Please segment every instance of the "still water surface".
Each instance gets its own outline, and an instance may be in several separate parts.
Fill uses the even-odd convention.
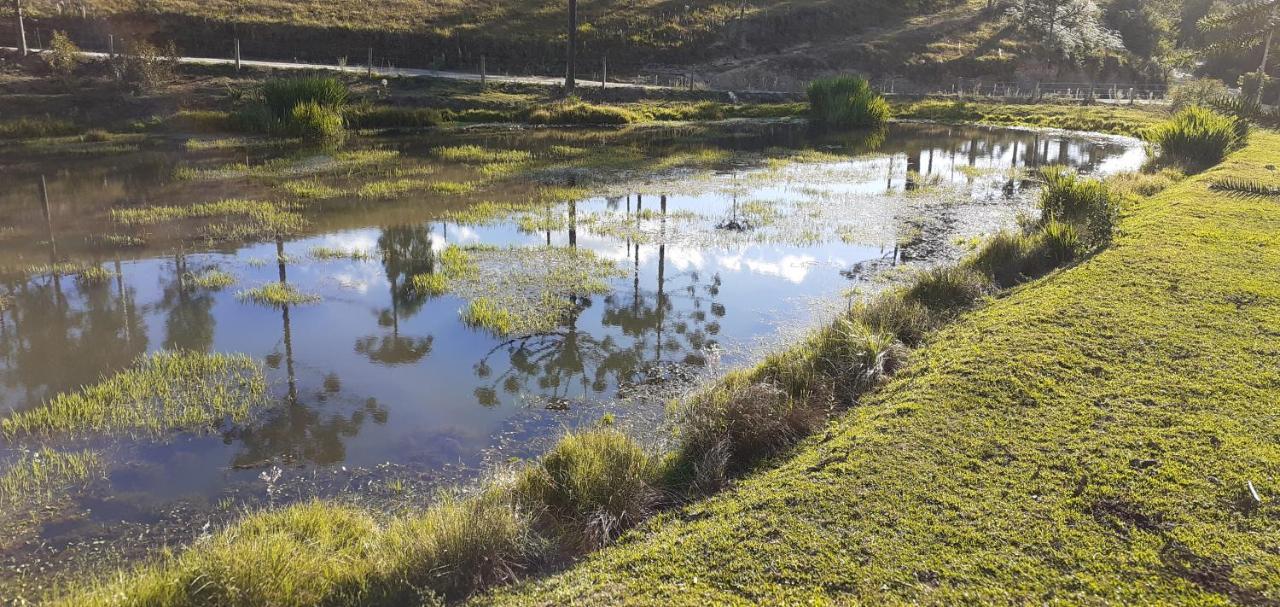
[[[196,526],[230,506],[392,488],[465,479],[510,457],[535,455],[563,428],[596,420],[608,411],[633,428],[655,430],[661,418],[660,396],[713,368],[748,363],[781,327],[814,323],[814,301],[841,299],[851,289],[873,291],[911,267],[955,259],[969,239],[1013,225],[1034,203],[1027,168],[1062,163],[1096,175],[1136,169],[1146,158],[1136,140],[991,128],[896,124],[880,144],[811,139],[800,126],[778,124],[726,127],[726,132],[649,131],[627,142],[657,160],[679,152],[723,159],[709,167],[634,169],[592,181],[581,174],[515,175],[468,197],[420,193],[389,201],[331,200],[307,210],[310,226],[298,237],[212,246],[190,237],[184,225],[155,228],[143,246],[115,247],[95,238],[111,228],[110,208],[276,195],[258,180],[241,177],[193,182],[174,178],[177,167],[260,161],[299,152],[279,149],[186,150],[178,141],[154,141],[106,158],[43,158],[9,150],[0,155],[0,267],[19,268],[55,260],[99,263],[119,276],[92,286],[59,274],[6,278],[0,285],[9,302],[0,313],[0,417],[120,371],[144,353],[167,349],[245,353],[265,362],[274,404],[251,424],[156,441],[102,437],[87,442],[108,455],[107,477],[71,497],[74,507],[18,546],[6,546],[11,563],[33,558],[36,543],[54,545],[118,538],[130,522]],[[414,274],[433,271],[438,253],[450,244],[579,247],[614,261],[621,268],[606,296],[579,297],[555,331],[533,336],[496,336],[460,322],[458,296],[420,296],[407,285]],[[554,210],[630,228],[593,231],[590,224],[527,232],[515,218],[467,226],[441,219],[443,212],[483,200],[515,200],[528,196],[535,181],[567,179],[594,193]],[[399,149],[401,159],[433,162],[438,175],[462,175],[469,169],[433,159],[430,149],[459,143],[532,150],[577,138],[583,146],[601,145],[586,135],[476,130],[352,143]],[[241,300],[236,290],[279,280],[321,297],[319,303],[271,309]],[[213,267],[236,275],[237,286],[221,290],[186,289],[183,278]],[[371,253],[366,259],[317,260],[308,253],[318,246]],[[39,200],[39,175],[48,178],[51,221],[46,222]],[[767,161],[780,150],[822,151],[784,163]],[[30,445],[0,445],[4,458]]]

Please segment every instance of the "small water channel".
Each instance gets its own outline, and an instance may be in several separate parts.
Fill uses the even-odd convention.
[[[264,364],[273,403],[247,423],[156,438],[93,436],[50,442],[0,441],[0,467],[39,445],[98,450],[107,464],[101,478],[66,490],[35,517],[13,512],[0,552],[8,581],[139,557],[160,543],[183,544],[245,507],[331,495],[390,505],[470,478],[514,458],[535,456],[563,429],[611,416],[638,434],[661,437],[662,399],[723,368],[749,363],[786,328],[809,326],[853,293],[876,291],[916,267],[956,259],[979,237],[1011,226],[1034,206],[1033,168],[1058,163],[1100,175],[1137,169],[1146,158],[1139,142],[1121,138],[1007,129],[899,123],[883,134],[814,138],[800,124],[732,123],[726,125],[602,131],[480,129],[354,139],[339,151],[144,138],[101,151],[0,148],[0,366],[0,417],[31,408],[129,367],[138,356],[161,350],[244,353]],[[530,334],[499,334],[464,322],[460,315],[476,292],[425,293],[412,287],[414,276],[435,271],[450,245],[519,256],[519,250],[583,249],[607,265],[605,294],[571,295],[553,324]],[[231,198],[291,202],[306,225],[286,236],[211,239],[206,221],[191,219],[123,226],[111,210],[192,204]],[[242,289],[281,281],[320,299],[307,305],[262,306],[238,296]],[[192,288],[190,278],[217,269],[235,277],[231,288]],[[100,265],[109,279],[85,281],[51,264]],[[392,184],[384,196],[360,186],[374,178]],[[511,211],[474,216],[477,205],[507,205]],[[379,167],[371,172],[353,152],[372,152]],[[560,193],[535,206],[527,202],[549,187]],[[48,215],[42,203],[40,176],[47,180]]]

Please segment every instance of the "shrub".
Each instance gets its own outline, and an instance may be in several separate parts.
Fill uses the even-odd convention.
[[[865,79],[855,76],[842,76],[816,80],[809,85],[808,92],[810,107],[810,120],[813,125],[831,128],[864,128],[880,126],[887,123],[891,113],[888,103],[877,93],[873,90]]]
[[[1040,196],[1041,222],[1058,221],[1072,224],[1081,229],[1081,240],[1087,247],[1096,247],[1109,241],[1118,215],[1118,209],[1111,192],[1106,184],[1096,179],[1083,179],[1071,171],[1058,167],[1051,167],[1041,171],[1043,186]]]
[[[300,103],[294,106],[286,123],[286,131],[293,136],[314,139],[330,139],[340,137],[343,133],[343,120],[341,114],[333,108],[312,101]]]
[[[278,79],[270,80],[262,85],[262,94],[264,103],[273,116],[278,119],[285,120],[291,116],[297,106],[305,104],[312,104],[340,113],[347,103],[348,90],[345,84],[332,77],[313,76]]]
[[[1198,78],[1175,85],[1169,92],[1169,100],[1173,109],[1177,111],[1188,107],[1199,106],[1206,107],[1220,99],[1229,96],[1230,91],[1222,81],[1214,78]]]
[[[543,507],[556,523],[569,529],[569,535],[578,537],[581,548],[590,549],[604,544],[616,537],[620,532],[645,519],[657,506],[659,494],[653,485],[658,471],[656,460],[631,438],[617,430],[603,428],[565,435],[535,466],[526,470],[517,481],[516,494],[522,503]]]
[[[1196,168],[1210,166],[1222,161],[1228,153],[1244,145],[1248,134],[1248,123],[1233,116],[1224,115],[1203,107],[1193,106],[1180,111],[1171,120],[1150,129],[1146,135],[1146,139],[1159,147],[1161,155]]]
[[[82,60],[82,51],[63,31],[54,31],[50,44],[50,52],[44,55],[44,59],[55,76],[65,80],[72,76]]]
[[[969,307],[982,297],[991,292],[991,283],[988,278],[972,268],[964,266],[952,266],[935,268],[921,272],[907,289],[904,296],[907,301],[915,302],[932,311],[945,312],[958,311]]]
[[[172,79],[177,66],[179,53],[175,44],[171,41],[161,48],[145,40],[130,40],[118,55],[112,59],[110,66],[115,78],[130,87],[136,93],[149,92],[162,83]]]

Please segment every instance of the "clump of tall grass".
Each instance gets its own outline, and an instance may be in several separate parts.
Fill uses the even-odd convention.
[[[1059,167],[1052,167],[1040,171],[1043,184],[1039,200],[1042,222],[1057,221],[1075,225],[1081,233],[1081,239],[1089,247],[1101,246],[1110,240],[1119,212],[1117,201],[1106,183],[1099,180],[1082,178],[1070,170]]]
[[[190,607],[200,605],[270,605],[280,607],[308,607],[314,605],[428,605],[459,599],[493,584],[514,580],[540,555],[544,542],[532,532],[529,515],[498,491],[489,491],[470,498],[447,497],[424,511],[407,513],[383,521],[360,508],[331,502],[312,501],[246,515],[241,521],[177,554],[165,551],[158,561],[135,568],[132,572],[84,586],[50,604],[79,607],[104,607],[120,605],[149,605],[155,607]]]
[[[266,386],[261,367],[248,356],[164,351],[141,358],[131,368],[74,392],[60,394],[38,407],[16,412],[0,421],[0,433],[10,440],[26,436],[80,436],[92,433],[135,432],[159,435],[178,429],[189,430],[216,427],[228,419],[236,423],[247,421],[253,411],[266,403]]]
[[[810,105],[810,120],[813,125],[828,128],[842,129],[855,128],[871,128],[885,125],[891,117],[891,109],[882,96],[875,92],[864,78],[856,76],[839,76],[815,80],[808,86],[808,97]]]
[[[499,150],[485,148],[475,145],[461,145],[455,146],[439,147],[432,149],[432,154],[438,158],[453,162],[477,164],[490,163],[509,163],[529,161],[533,156],[530,151],[513,149]]]
[[[468,326],[487,330],[496,335],[510,335],[516,333],[524,323],[511,310],[504,307],[494,300],[488,297],[477,297],[467,304],[460,314],[461,321]],[[437,284],[429,279],[421,283],[415,278],[414,286],[423,288],[425,293],[442,294],[447,287]]]
[[[1210,109],[1198,106],[1192,106],[1179,111],[1171,120],[1151,128],[1145,135],[1146,140],[1159,148],[1162,157],[1196,168],[1207,167],[1222,161],[1228,153],[1245,145],[1248,137],[1248,123],[1238,117],[1221,114]]]
[[[966,266],[948,266],[934,268],[920,272],[904,292],[904,299],[919,304],[932,312],[952,313],[970,307],[993,290],[991,280],[980,272]]]
[[[624,530],[647,518],[658,504],[660,494],[654,485],[660,474],[657,460],[629,436],[611,428],[598,428],[566,435],[533,466],[525,470],[516,481],[514,489],[518,502],[541,508],[583,548],[595,548],[613,539]]]
[[[308,304],[320,301],[320,297],[300,292],[290,284],[279,282],[271,282],[258,287],[241,291],[236,296],[243,300],[248,300],[263,305],[278,307]]]
[[[239,113],[236,119],[244,129],[272,134],[317,139],[331,139],[343,135],[343,117],[349,94],[346,85],[335,77],[310,76],[268,80],[261,88],[262,104],[249,107]]]
[[[333,139],[341,136],[344,131],[343,118],[340,112],[314,102],[304,102],[294,106],[285,122],[285,131],[292,136],[310,139]]]
[[[104,284],[117,276],[117,273],[100,266],[93,265],[81,269],[76,275],[77,282],[85,286],[92,286]]]
[[[337,110],[346,106],[349,94],[347,86],[336,78],[327,76],[307,76],[303,77],[284,78],[269,80],[262,85],[262,95],[264,103],[269,111],[278,118],[284,118],[299,105],[310,103]]]

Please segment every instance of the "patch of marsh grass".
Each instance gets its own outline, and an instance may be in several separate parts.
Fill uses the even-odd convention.
[[[1190,106],[1178,112],[1173,118],[1150,129],[1145,135],[1145,139],[1158,147],[1162,157],[1195,169],[1199,169],[1219,163],[1232,151],[1242,147],[1247,142],[1249,129],[1246,121],[1199,106]]]
[[[243,300],[247,300],[262,305],[277,307],[292,305],[304,305],[318,302],[321,298],[315,295],[303,293],[297,290],[290,284],[278,282],[271,282],[258,287],[245,290],[237,293],[237,297]]]
[[[295,197],[303,199],[324,200],[340,197],[344,194],[343,190],[323,183],[317,180],[294,180],[281,183],[278,187],[285,192]]]
[[[89,450],[64,452],[45,447],[34,451],[24,451],[0,473],[0,505],[14,506],[47,500],[71,485],[82,485],[105,474],[105,466],[99,453]]]
[[[906,300],[920,304],[932,312],[952,313],[969,308],[994,290],[990,279],[974,269],[962,266],[948,266],[921,271],[906,289],[904,293]]]
[[[533,160],[533,155],[530,151],[510,149],[501,150],[486,148],[475,145],[461,145],[435,148],[430,152],[436,157],[446,161],[471,164],[504,163],[518,163]]]
[[[86,286],[94,286],[104,284],[115,278],[118,274],[101,266],[95,266],[83,267],[76,275],[77,282]]]
[[[236,278],[231,274],[224,271],[214,269],[195,274],[190,274],[185,278],[186,284],[189,288],[193,288],[211,290],[220,290],[231,286],[235,284]]]
[[[315,246],[309,252],[309,257],[319,261],[341,260],[358,261],[369,261],[374,259],[374,255],[369,251],[361,249],[348,249],[320,246]]]
[[[9,440],[30,436],[79,436],[95,433],[140,433],[161,437],[174,430],[196,431],[219,426],[227,420],[237,424],[247,421],[252,413],[267,403],[265,379],[260,365],[248,356],[177,351],[165,351],[142,357],[130,368],[74,392],[60,394],[38,407],[16,412],[0,422],[0,431]]]

